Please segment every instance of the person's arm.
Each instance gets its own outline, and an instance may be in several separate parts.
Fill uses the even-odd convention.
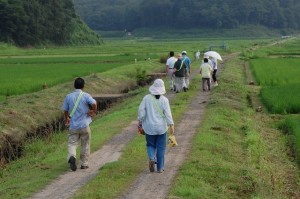
[[[65,126],[68,127],[70,125],[70,121],[69,112],[68,111],[64,111],[65,122]]]
[[[168,73],[169,65],[166,64],[166,76]]]
[[[88,114],[90,117],[94,117],[96,115],[97,109],[97,105],[98,104],[94,103],[91,105],[91,109],[90,109]]]
[[[166,117],[166,121],[168,125],[170,132],[171,135],[175,134],[174,133],[174,122],[172,116],[170,107],[169,102],[170,101],[166,98],[165,98],[166,100],[164,104],[164,113]]]

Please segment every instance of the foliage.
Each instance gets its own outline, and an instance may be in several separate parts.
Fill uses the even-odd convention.
[[[88,32],[88,27],[83,25],[79,18],[75,13],[74,5],[72,0],[51,0],[47,1],[41,0],[30,0],[26,1],[18,0],[0,0],[0,40],[6,42],[11,42],[16,44],[19,46],[26,46],[35,45],[43,43],[51,43],[57,45],[75,43],[74,34],[82,34],[82,32],[90,36],[82,35],[81,42],[85,39],[84,43],[89,43],[93,42],[100,43],[100,37],[94,33]],[[87,37],[93,38],[88,40]],[[77,44],[80,43],[76,41]]]
[[[300,116],[298,115],[288,115],[284,120],[280,122],[278,126],[281,131],[285,134],[289,136],[288,143],[289,147],[291,151],[289,155],[293,156],[297,161],[299,165],[300,161],[300,126],[299,122],[300,120]]]
[[[136,80],[138,85],[141,86],[145,86],[149,81],[149,76],[148,78],[147,73],[145,69],[139,67],[137,68],[136,69]]]
[[[226,0],[222,1],[216,0],[189,1],[175,0],[156,0],[152,1],[144,0],[116,0],[112,1],[102,0],[75,0],[76,9],[84,21],[94,30],[119,30],[131,32],[138,28],[153,28],[158,27],[175,28],[179,29],[179,27],[185,29],[200,27],[203,29],[211,28],[216,30],[221,29],[232,28],[250,24],[255,25],[262,25],[270,28],[287,29],[285,28],[297,29],[300,27],[299,16],[300,2],[298,1],[266,0],[238,1],[239,0]]]

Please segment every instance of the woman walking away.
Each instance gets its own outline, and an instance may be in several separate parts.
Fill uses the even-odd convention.
[[[146,141],[147,152],[149,160],[149,168],[150,172],[155,172],[155,161],[157,161],[157,172],[160,173],[164,170],[164,162],[167,140],[167,135],[168,126],[170,129],[170,134],[173,135],[174,133],[174,124],[170,108],[169,101],[163,94],[166,94],[164,83],[162,79],[156,79],[153,84],[149,89],[150,93],[144,97],[139,107],[138,113],[139,127],[143,128],[145,133]]]

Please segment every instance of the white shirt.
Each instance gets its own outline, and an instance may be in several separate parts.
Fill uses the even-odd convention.
[[[216,58],[212,58],[211,61],[213,70],[217,70],[217,59]]]
[[[168,99],[165,96],[161,95],[159,99],[157,99],[151,94],[147,94],[143,99],[139,107],[138,112],[138,120],[142,122],[142,126],[146,134],[151,135],[160,135],[166,133],[168,128],[167,124],[169,125],[174,124],[172,117]],[[164,117],[160,114],[155,105],[153,101],[155,99],[159,107],[164,115]]]
[[[168,66],[169,69],[173,69],[174,67],[174,65],[177,60],[175,57],[171,57],[167,59],[166,66]]]

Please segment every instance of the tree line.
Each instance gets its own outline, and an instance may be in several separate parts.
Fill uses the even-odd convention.
[[[131,31],[137,28],[151,28],[155,27],[178,28],[208,28],[215,29],[236,28],[242,25],[250,25],[248,24],[261,25],[269,28],[284,29],[300,29],[300,0],[207,0],[118,0],[75,0],[75,5],[77,12],[87,24],[90,27],[95,30],[126,30]]]
[[[44,43],[50,43],[58,45],[65,44],[71,41],[75,31],[81,28],[83,30],[86,28],[80,18],[76,15],[73,0],[0,0],[0,40],[6,42],[10,42],[20,46],[33,45]],[[101,39],[98,37],[94,35],[96,39]],[[85,32],[89,32],[86,29]]]

